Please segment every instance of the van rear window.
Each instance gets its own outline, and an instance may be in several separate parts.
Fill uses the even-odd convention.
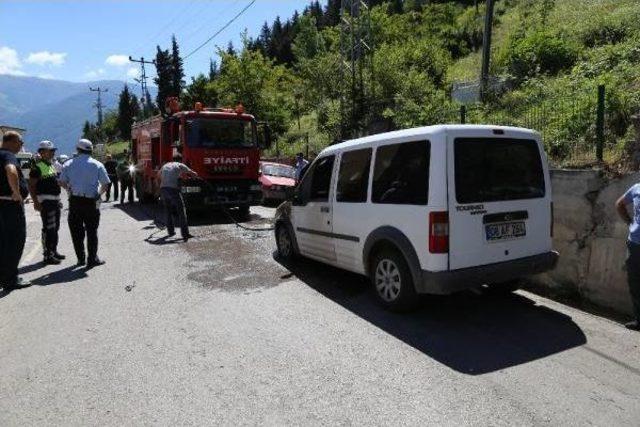
[[[536,141],[532,140],[497,138],[457,138],[454,143],[455,159],[455,178],[456,198],[458,203],[463,204],[540,198],[545,196],[545,183],[541,157]]]

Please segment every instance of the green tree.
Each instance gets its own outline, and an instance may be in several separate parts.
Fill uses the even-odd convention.
[[[192,81],[186,88],[181,99],[181,103],[184,109],[191,109],[195,104],[195,102],[201,102],[208,107],[216,107],[218,103],[218,98],[215,85],[211,84],[211,82],[207,77],[200,73],[197,77],[192,77]]]
[[[103,140],[107,143],[112,142],[121,137],[119,132],[118,119],[118,112],[114,110],[111,110],[106,112],[104,116],[102,128],[100,133],[104,138],[97,138],[98,142]]]
[[[131,138],[131,127],[133,123],[132,98],[126,83],[119,97],[117,121],[117,126],[121,138],[128,140]]]
[[[213,90],[221,96],[219,100],[222,105],[236,105],[242,102],[247,112],[256,116],[258,120],[268,121],[276,135],[281,134],[286,128],[287,123],[293,110],[293,101],[290,90],[294,82],[290,72],[283,66],[274,65],[272,61],[266,58],[258,51],[252,51],[245,48],[236,56],[220,51],[220,55],[224,65],[218,78],[210,83],[211,87],[207,90]]]
[[[138,99],[135,94],[131,94],[130,103],[129,110],[130,108],[130,115],[134,121],[138,120],[142,118],[141,113],[140,103]]]
[[[92,135],[92,127],[91,123],[87,120],[86,120],[83,127],[82,134],[82,138],[89,139],[91,139]]]
[[[157,105],[160,110],[164,112],[166,97],[172,96],[173,88],[173,76],[171,56],[168,50],[163,50],[157,45],[157,49],[155,61],[156,72],[157,76],[153,79],[158,89],[158,93],[156,99]]]
[[[175,35],[172,35],[171,63],[171,73],[172,89],[171,96],[177,96],[179,97],[185,84],[184,78],[184,74],[183,61],[180,56],[179,47]]]

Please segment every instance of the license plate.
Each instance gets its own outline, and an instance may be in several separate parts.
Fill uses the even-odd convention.
[[[514,222],[495,224],[491,224],[485,225],[485,230],[486,240],[490,242],[495,241],[505,240],[518,238],[526,236],[526,231],[525,222],[522,221],[518,222]]]

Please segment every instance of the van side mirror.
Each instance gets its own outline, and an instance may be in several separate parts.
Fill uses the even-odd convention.
[[[301,206],[303,205],[302,200],[302,198],[299,192],[296,189],[290,197],[290,199],[292,203],[292,205],[297,206]]]
[[[270,125],[266,122],[259,122],[257,126],[258,147],[262,150],[266,150],[270,148],[272,144],[272,140]]]

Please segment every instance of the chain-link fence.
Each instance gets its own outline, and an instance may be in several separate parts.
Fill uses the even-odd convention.
[[[614,159],[620,154],[616,142],[619,136],[614,123],[615,119],[612,114],[607,114],[605,100],[606,95],[604,86],[600,86],[596,91],[580,91],[569,96],[564,94],[543,98],[536,102],[524,102],[520,105],[506,107],[492,104],[476,104],[462,105],[454,109],[443,110],[428,124],[445,123],[488,124],[522,127],[535,130],[540,133],[552,162],[558,165],[586,165]]]

